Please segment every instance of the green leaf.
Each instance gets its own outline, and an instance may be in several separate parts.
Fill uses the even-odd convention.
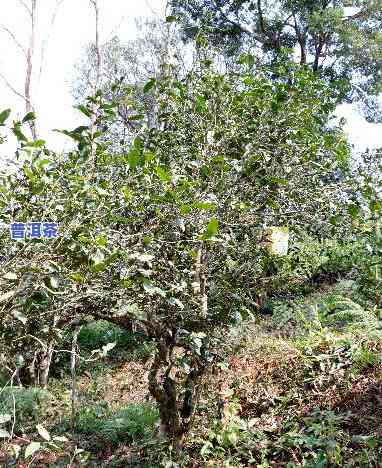
[[[234,432],[230,432],[232,433],[228,433],[227,436],[228,439],[231,444],[234,445],[236,444],[238,440],[238,435]]]
[[[25,147],[39,148],[43,147],[46,143],[46,141],[41,139],[39,139],[35,141],[28,141],[25,145]]]
[[[214,203],[208,202],[195,202],[193,205],[193,207],[201,210],[209,211],[213,211],[216,209],[216,205]]]
[[[358,215],[360,211],[360,207],[358,205],[352,204],[347,207],[347,210],[351,217],[354,218]]]
[[[335,215],[331,217],[330,216],[329,221],[330,223],[335,226],[339,225],[340,221],[341,221],[341,217],[339,215]]]
[[[143,287],[148,294],[151,295],[159,295],[162,297],[166,297],[166,292],[160,288],[155,286],[154,284],[147,280],[146,279],[143,283]]]
[[[133,121],[138,120],[140,120],[144,118],[144,114],[134,114],[130,116],[129,115],[128,119]]]
[[[143,149],[144,145],[144,141],[143,141],[142,137],[138,136],[137,135],[134,139],[133,145],[134,149],[139,150],[139,151]]]
[[[206,100],[204,96],[200,95],[198,95],[196,99],[196,111],[201,113],[205,111],[206,111],[207,107],[206,104]]]
[[[138,164],[140,153],[140,151],[134,148],[129,152],[127,157],[129,166],[133,170],[135,170]]]
[[[143,91],[145,93],[149,92],[156,84],[156,80],[155,78],[151,78],[144,86]]]
[[[248,53],[244,54],[242,54],[239,58],[238,63],[241,64],[251,67],[254,65],[254,57],[252,54]]]
[[[144,158],[145,162],[149,162],[155,159],[155,154],[149,151],[145,152],[143,156],[144,156]]]
[[[40,449],[41,445],[39,442],[32,442],[26,447],[25,452],[25,456],[24,454],[25,459],[30,457],[31,456]]]
[[[22,132],[20,129],[21,128],[21,124],[19,123],[17,123],[13,126],[12,131],[16,137],[18,141],[28,141],[26,137]]]
[[[369,208],[371,211],[372,212],[381,211],[382,209],[382,202],[378,200],[371,200],[369,203]]]
[[[156,173],[159,178],[162,182],[171,182],[172,178],[170,174],[163,168],[161,167],[157,167],[156,169]]]
[[[107,244],[107,238],[104,236],[101,235],[96,237],[95,242],[96,245],[105,247]]]
[[[366,442],[367,446],[372,449],[374,449],[378,447],[379,443],[378,439],[375,437],[368,437],[368,440]]]
[[[11,110],[10,109],[6,109],[0,113],[0,126],[3,126],[5,122],[8,118],[11,112]]]
[[[183,214],[188,214],[192,212],[192,208],[194,208],[190,205],[184,204],[180,206],[180,212]]]
[[[173,15],[169,15],[171,16],[167,16],[165,20],[168,23],[175,22],[177,19],[177,17]]]
[[[94,189],[99,195],[105,196],[109,196],[110,194],[109,192],[101,187],[97,186],[95,186]]]
[[[82,105],[77,105],[79,106],[73,106],[80,111],[85,115],[90,118],[92,114],[91,112],[86,106]]]
[[[34,167],[39,171],[43,170],[45,167],[52,163],[52,161],[48,159],[41,159],[43,160],[39,160],[34,163]],[[42,141],[41,139],[40,141]]]
[[[216,218],[212,218],[209,222],[206,228],[206,230],[203,236],[204,239],[210,239],[216,235],[218,231],[219,225],[218,221]]]
[[[74,273],[69,276],[69,278],[79,283],[84,283],[86,280],[84,276],[78,273]]]
[[[36,118],[35,113],[33,112],[28,112],[24,117],[22,120],[22,123],[24,123],[35,120]]]
[[[133,303],[126,305],[126,311],[131,315],[140,320],[145,320],[147,317],[145,311],[141,310],[138,305],[139,304]]]
[[[71,133],[76,134],[80,134],[84,132],[86,129],[87,131],[89,127],[85,125],[81,125],[83,126],[79,126],[74,129]]]

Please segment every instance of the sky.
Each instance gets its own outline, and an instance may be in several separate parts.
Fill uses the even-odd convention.
[[[64,136],[52,131],[52,129],[73,129],[82,121],[80,112],[73,109],[74,102],[70,86],[74,76],[74,66],[82,56],[85,46],[95,40],[95,16],[90,0],[64,0],[59,10],[52,31],[50,25],[56,0],[37,0],[39,6],[38,17],[35,64],[37,72],[34,77],[33,93],[37,116],[39,137],[47,141],[50,149],[61,150],[71,142]],[[22,46],[27,46],[29,33],[28,13],[18,0],[2,0],[2,11],[0,21],[0,73],[4,75],[17,91],[22,92],[25,73],[25,59],[9,33],[4,30],[4,26],[12,32]],[[99,0],[100,10],[100,44],[116,34],[123,40],[134,39],[137,33],[135,22],[136,18],[156,15],[163,18],[165,14],[165,0]],[[23,100],[12,92],[0,77],[0,111],[11,107],[14,119],[25,116],[25,105]],[[51,29],[50,36],[46,50],[41,81],[38,83],[42,43],[47,37]],[[0,157],[15,148],[16,142],[13,136],[9,136],[7,144],[0,146]],[[30,4],[30,0],[24,0],[25,4]]]
[[[53,30],[50,24],[56,0],[37,0],[39,6],[37,27],[38,33],[36,44],[35,71],[39,71],[41,54],[41,45],[51,31],[47,45],[41,80],[37,80],[39,73],[34,73],[33,92],[39,124],[38,131],[40,137],[48,142],[48,147],[59,151],[69,147],[70,141],[64,136],[52,131],[53,128],[68,129],[74,128],[82,122],[81,114],[73,108],[74,102],[70,88],[74,75],[74,66],[80,59],[87,44],[94,41],[95,33],[94,13],[90,0],[63,0]],[[22,92],[25,72],[25,59],[9,33],[5,31],[4,27],[11,31],[22,46],[27,46],[29,31],[28,14],[21,1],[28,4],[31,0],[2,0],[2,15],[0,19],[0,71],[17,91]],[[133,39],[137,33],[134,21],[137,17],[165,16],[165,0],[99,0],[100,8],[100,43],[107,40],[116,33],[122,40]],[[352,105],[342,105],[337,111],[338,118],[343,116],[348,120],[345,129],[356,151],[382,146],[382,125],[368,124]],[[23,117],[25,109],[23,100],[12,92],[0,77],[0,111],[11,107],[14,119]],[[10,135],[6,144],[0,146],[0,164],[5,155],[12,155],[16,146],[16,140]]]

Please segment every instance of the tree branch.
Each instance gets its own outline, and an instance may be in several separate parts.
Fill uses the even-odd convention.
[[[259,42],[263,44],[266,42],[266,39],[260,35],[256,34],[255,32],[250,30],[244,26],[237,22],[229,18],[226,13],[222,10],[222,7],[218,4],[216,0],[214,0],[214,5],[215,3],[216,8],[219,12],[224,18],[227,21],[233,25],[237,27],[243,32],[253,37]]]
[[[3,73],[1,72],[0,71],[0,76],[3,80],[8,88],[15,94],[21,98],[25,101],[27,101],[26,97],[21,93],[16,90],[7,79]]]
[[[21,5],[27,10],[28,14],[32,17],[32,11],[28,6],[23,0],[18,0]]]
[[[261,32],[265,35],[267,35],[266,31],[264,18],[261,4],[261,0],[257,0],[257,7],[259,15],[259,23]]]
[[[45,59],[45,55],[48,43],[50,39],[51,35],[56,19],[59,10],[64,0],[57,0],[56,3],[54,11],[52,16],[50,25],[50,29],[47,35],[43,41],[41,48],[41,57],[39,74],[38,81],[40,84],[44,63]]]
[[[15,35],[13,34],[11,30],[9,30],[6,26],[2,25],[0,25],[0,27],[10,35],[14,42],[20,50],[21,50],[25,57],[27,56],[27,53],[25,49],[22,45],[17,39]]]
[[[301,32],[299,26],[298,26],[296,17],[294,11],[293,13],[294,27],[300,47],[301,54],[300,57],[300,65],[303,66],[306,64],[307,57],[306,48],[306,41]]]

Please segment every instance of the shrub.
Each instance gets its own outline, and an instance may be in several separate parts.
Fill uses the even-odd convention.
[[[76,429],[79,433],[88,434],[94,434],[99,432],[106,418],[111,417],[111,412],[107,406],[107,404],[103,404],[103,401],[98,404],[93,406],[85,405],[81,406],[77,414],[76,419]],[[69,421],[66,428],[66,425],[64,429],[69,429]]]
[[[13,414],[14,409],[15,407],[16,419],[16,430],[31,422],[35,422],[43,416],[46,412],[47,408],[52,401],[52,395],[44,389],[32,387],[27,388],[21,387],[6,387],[0,394],[0,413]]]
[[[99,320],[90,323],[84,326],[81,330],[78,338],[78,342],[81,348],[85,348],[90,350],[99,349],[111,342],[116,342],[116,347],[126,348],[130,348],[138,342],[139,335],[131,332],[126,331],[115,325],[103,320]]]
[[[120,411],[113,417],[102,424],[100,431],[104,438],[116,444],[120,442],[130,442],[140,440],[149,437],[153,433],[155,425],[158,419],[159,415],[158,411],[150,404],[144,403],[139,404],[132,404]]]

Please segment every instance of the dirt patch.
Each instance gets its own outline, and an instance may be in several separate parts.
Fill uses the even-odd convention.
[[[334,409],[345,416],[347,430],[353,435],[360,434],[377,433],[382,441],[382,366],[377,366],[379,367],[368,370],[358,377],[353,383],[352,388],[348,392],[336,395],[332,405]]]
[[[148,394],[148,374],[150,367],[150,362],[143,363],[130,361],[124,364],[112,373],[106,376],[105,384],[108,390],[105,395],[105,400],[112,404],[122,404],[136,403],[144,401]]]

